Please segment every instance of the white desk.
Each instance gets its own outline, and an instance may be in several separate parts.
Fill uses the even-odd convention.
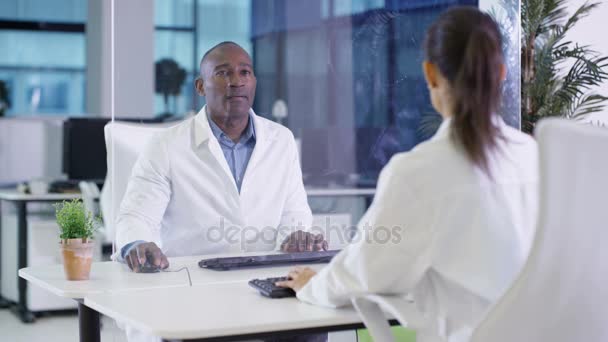
[[[116,262],[96,262],[92,264],[90,279],[86,281],[67,281],[61,264],[42,267],[30,267],[19,270],[19,276],[33,284],[38,286],[60,297],[76,299],[82,299],[89,294],[104,293],[155,288],[163,288],[189,286],[188,280],[185,271],[172,273],[167,272],[143,274],[129,271],[126,265]]]
[[[59,202],[59,201],[76,199],[82,196],[77,193],[51,193],[39,195],[24,194],[12,189],[2,189],[0,192],[0,201],[7,201],[12,202],[16,205],[17,215],[18,257],[17,256],[18,269],[25,268],[28,264],[27,257],[28,253],[27,212],[27,204],[31,202]],[[23,278],[18,278],[18,302],[14,312],[24,323],[29,323],[34,321],[34,316],[29,310],[27,304],[27,283]],[[0,296],[0,308],[8,307],[10,303]],[[0,227],[0,242],[1,238],[2,227]]]
[[[35,195],[22,193],[15,190],[5,189],[0,191],[0,200],[17,201],[32,201],[30,202],[59,201],[77,199],[81,198],[81,193],[51,193]]]
[[[369,197],[373,197],[375,193],[375,188],[306,188],[306,192],[308,196],[313,197],[345,197],[354,196]]]
[[[78,300],[80,341],[99,341],[99,313],[86,305],[86,299],[95,295],[102,295],[113,296],[122,294],[131,295],[145,290],[179,288],[183,290],[190,288],[186,271],[174,272],[164,272],[148,274],[136,274],[130,271],[125,265],[114,262],[99,262],[92,265],[90,281],[66,281],[62,265],[57,265],[50,267],[31,267],[18,270],[20,277],[59,296]],[[262,268],[225,271],[217,271],[198,268],[198,261],[204,258],[212,258],[224,256],[234,256],[235,254],[205,256],[170,258],[170,270],[177,270],[185,266],[189,269],[193,286],[234,283],[234,282],[243,283],[253,278],[263,278],[286,275],[291,267]],[[261,253],[242,253],[238,255],[255,255]],[[317,270],[324,265],[312,265]]]
[[[19,276],[32,283],[60,297],[76,299],[82,299],[92,294],[107,293],[159,288],[182,287],[189,287],[188,277],[185,270],[177,272],[164,272],[144,274],[131,272],[126,265],[118,262],[94,262],[92,266],[90,279],[86,281],[66,281],[62,265],[58,265],[39,267],[30,267],[19,270]],[[263,278],[286,275],[292,267],[282,267],[247,269],[241,269],[226,271],[218,271],[203,269],[198,266],[198,261],[204,258],[213,258],[227,256],[234,256],[234,254],[169,258],[170,266],[168,270],[175,271],[183,267],[188,267],[193,285],[199,285],[245,281],[255,278]],[[261,253],[242,253],[241,255],[258,255]],[[310,265],[317,270],[324,265]]]
[[[262,296],[244,281],[211,284],[175,289],[177,288],[158,289],[112,294],[98,294],[85,297],[85,305],[105,315],[126,323],[141,331],[161,337],[166,340],[203,339],[241,340],[266,337],[280,333],[285,334],[321,332],[340,330],[348,330],[362,327],[360,318],[353,308],[329,309],[303,303],[294,298],[270,299]],[[257,270],[251,270],[248,278],[257,277]]]

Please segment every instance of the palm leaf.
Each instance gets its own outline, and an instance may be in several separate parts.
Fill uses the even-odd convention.
[[[521,11],[522,37],[522,130],[531,133],[540,117],[557,116],[574,119],[581,119],[592,113],[597,113],[604,109],[608,98],[602,95],[590,93],[594,87],[608,80],[608,56],[602,56],[588,46],[581,46],[567,39],[567,33],[581,20],[598,7],[599,3],[586,3],[578,8],[572,15],[568,16],[566,9],[567,0],[522,0]]]

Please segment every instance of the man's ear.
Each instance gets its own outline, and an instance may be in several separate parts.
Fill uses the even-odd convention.
[[[204,82],[201,76],[198,76],[195,81],[195,83],[194,85],[197,93],[201,96],[205,96],[204,86]]]
[[[437,66],[430,62],[425,60],[422,66],[425,79],[429,88],[433,88],[437,87],[438,83],[437,70]]]

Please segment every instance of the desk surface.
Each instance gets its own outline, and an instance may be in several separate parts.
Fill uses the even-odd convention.
[[[39,201],[68,200],[81,198],[81,193],[51,193],[36,195],[22,193],[12,189],[0,189],[0,200],[23,201]],[[337,196],[335,197],[354,196],[373,196],[375,193],[375,189],[371,188],[306,188],[307,195],[315,197],[330,197]]]
[[[19,270],[19,276],[36,285],[61,297],[74,298],[84,298],[90,294],[107,293],[157,288],[180,287],[185,287],[189,286],[187,274],[185,270],[178,272],[163,272],[147,274],[140,274],[130,271],[126,265],[116,262],[95,262],[92,266],[90,279],[85,281],[68,281],[65,277],[62,265],[30,267]],[[264,278],[286,275],[292,267],[279,267],[231,270],[227,271],[217,271],[206,269],[201,269],[198,265],[198,261],[205,258],[224,256],[233,256],[234,254],[221,255],[169,258],[170,266],[169,270],[178,270],[183,267],[188,267],[193,285],[197,285],[243,281],[247,281],[254,278]],[[317,270],[324,266],[323,264],[310,265]],[[246,255],[254,255],[257,253],[251,253]]]
[[[181,273],[169,273],[165,272],[150,274],[139,274],[131,272],[127,269],[127,266],[116,262],[99,262],[93,263],[89,280],[83,281],[68,281],[65,276],[62,264],[47,266],[30,267],[19,270],[19,276],[36,285],[52,293],[61,297],[74,298],[83,298],[87,295],[95,293],[114,292],[129,290],[136,290],[150,288],[188,286],[188,280],[185,272]]]
[[[306,192],[308,196],[319,197],[330,197],[335,196],[339,197],[346,196],[374,196],[375,192],[375,188],[305,188]]]
[[[65,281],[62,265],[24,268],[18,271],[21,277],[59,296],[74,298],[84,298],[85,305],[101,313],[130,325],[145,332],[168,339],[180,339],[228,336],[273,332],[287,330],[343,326],[361,323],[357,313],[351,308],[336,310],[317,307],[299,302],[296,298],[273,299],[265,298],[247,284],[250,279],[286,275],[291,266],[241,269],[228,271],[214,271],[198,267],[198,261],[203,258],[219,256],[205,256],[170,258],[170,270],[177,270],[185,266],[189,269],[193,287],[189,286],[186,271],[145,274],[132,273],[124,264],[113,262],[93,263],[90,281]],[[319,269],[326,264],[314,264],[312,268]]]
[[[0,200],[19,201],[58,201],[76,199],[82,198],[80,193],[50,193],[37,195],[27,194],[22,193],[12,189],[2,189],[0,192]]]
[[[167,339],[183,339],[243,335],[278,331],[348,325],[362,322],[352,307],[337,309],[329,309],[315,306],[300,302],[295,298],[269,299],[262,296],[245,282],[240,282],[211,284],[182,288],[155,289],[113,294],[98,294],[87,296],[84,303],[98,312],[128,324],[142,331]],[[256,277],[256,272],[252,271],[249,276]]]

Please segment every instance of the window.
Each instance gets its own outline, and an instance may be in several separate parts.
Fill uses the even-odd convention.
[[[0,79],[8,85],[11,106],[7,112],[8,116],[34,115],[43,114],[82,115],[85,110],[85,40],[86,0],[59,0],[51,2],[43,0],[8,0],[0,3],[0,46],[8,47],[0,57]]]
[[[0,3],[0,19],[13,20],[28,22],[74,23],[81,24],[86,21],[87,11],[87,0],[55,0],[51,1],[45,0],[5,0]]]
[[[155,111],[157,115],[178,113],[182,115],[195,107],[193,96],[193,80],[195,69],[195,57],[196,35],[194,21],[196,4],[196,0],[155,0],[155,24],[156,28],[155,39],[155,63],[168,59],[176,62],[178,67],[187,73],[181,88],[180,95],[176,97],[164,96],[162,88],[158,88],[155,97]]]
[[[169,113],[180,116],[190,111],[197,111],[204,103],[204,98],[199,97],[194,90],[194,79],[199,75],[199,62],[205,52],[214,45],[222,41],[231,40],[238,43],[251,53],[251,43],[249,38],[250,24],[250,0],[232,0],[228,2],[221,0],[155,0],[155,23],[156,27],[155,46],[155,60],[170,59],[176,62],[178,66],[186,71],[186,77],[181,87],[180,95],[176,97],[169,96],[166,105],[162,92],[157,92],[155,99],[155,110],[157,114]],[[224,18],[231,18],[229,23]]]
[[[157,15],[157,58],[172,58],[188,72],[182,91],[171,110],[180,114],[190,110],[198,111],[205,100],[195,94],[192,83],[198,72],[198,63],[205,51],[221,41],[232,40],[242,45],[252,56],[258,83],[254,107],[256,113],[286,125],[300,141],[302,166],[305,182],[308,186],[374,186],[381,169],[395,153],[409,150],[434,134],[440,122],[439,116],[432,108],[421,68],[423,59],[422,44],[426,30],[441,12],[454,5],[479,5],[478,0],[212,0],[188,0],[172,1],[156,0]],[[505,88],[506,104],[502,113],[508,123],[518,127],[519,81],[514,77]],[[289,109],[287,118],[273,117],[273,109],[279,100],[284,101]],[[518,49],[508,49],[508,61],[519,61]],[[162,112],[161,96],[157,100],[157,111]],[[518,65],[510,66],[511,73],[517,75]],[[512,35],[517,43],[517,32]],[[507,3],[495,1],[496,5]]]

